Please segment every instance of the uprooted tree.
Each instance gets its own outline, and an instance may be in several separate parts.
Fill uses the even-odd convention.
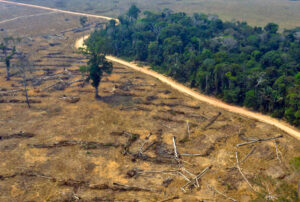
[[[12,37],[5,37],[0,44],[0,50],[1,50],[3,55],[2,56],[0,59],[1,59],[1,61],[5,62],[6,68],[6,72],[7,74],[6,79],[9,80],[10,80],[10,72],[11,60],[16,53],[16,42],[20,40]]]
[[[99,31],[94,31],[90,36],[84,43],[84,46],[80,48],[80,52],[88,59],[87,65],[85,66],[80,67],[80,71],[84,73],[87,73],[87,76],[86,81],[92,80],[91,86],[92,85],[95,89],[95,98],[99,98],[98,92],[98,88],[102,78],[103,74],[103,73],[110,74],[112,73],[113,66],[112,63],[107,61],[105,57],[107,51],[106,50],[107,45],[105,45],[105,44],[107,40],[101,36],[98,32]]]

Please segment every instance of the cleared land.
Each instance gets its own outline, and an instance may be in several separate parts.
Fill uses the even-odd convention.
[[[254,188],[260,192],[281,196],[284,191],[278,193],[275,189],[284,190],[287,186],[291,190],[296,188],[298,177],[289,165],[290,159],[300,155],[300,142],[272,126],[225,111],[195,100],[169,87],[158,80],[117,64],[112,75],[103,79],[100,88],[101,100],[94,100],[93,95],[93,87],[79,83],[65,86],[65,84],[82,78],[77,67],[85,61],[74,50],[75,39],[87,34],[89,30],[79,31],[72,26],[80,26],[78,17],[67,16],[69,20],[57,26],[49,23],[62,19],[56,15],[57,19],[47,18],[40,24],[38,19],[23,19],[23,23],[44,27],[32,31],[30,27],[14,25],[15,21],[9,23],[11,27],[5,27],[6,32],[19,34],[23,36],[33,36],[23,41],[20,47],[31,52],[36,71],[30,77],[30,98],[36,102],[29,110],[24,103],[13,103],[17,100],[24,101],[22,91],[12,93],[9,91],[22,89],[19,76],[15,75],[10,82],[4,81],[5,71],[2,65],[0,71],[1,100],[0,107],[0,156],[2,160],[0,168],[0,201],[10,201],[47,200],[51,201],[74,200],[80,198],[87,201],[110,201],[114,200],[131,201],[135,199],[143,201],[148,200],[156,201],[176,197],[186,201],[207,200],[225,200],[221,195],[217,195],[208,187],[213,187],[229,196],[241,201],[247,201],[258,196],[249,187],[236,167],[235,153],[237,150],[241,161],[255,147],[253,154],[241,164],[243,172]],[[175,136],[179,154],[201,154],[196,157],[181,156],[181,162],[185,169],[195,174],[199,173],[208,166],[213,166],[199,181],[200,188],[186,188],[187,194],[180,189],[187,182],[178,171],[192,179],[190,175],[178,167],[178,163],[174,159],[173,136]],[[283,133],[283,138],[272,141],[266,141],[236,148],[236,144],[246,142],[251,138],[266,138],[276,136]],[[276,155],[276,145],[282,155],[279,162]],[[70,103],[72,97],[80,97],[77,103]],[[187,120],[190,128],[190,138],[188,139]],[[143,155],[139,155],[140,147],[145,143],[142,151]],[[148,171],[172,171],[170,172],[152,173]],[[60,81],[61,83],[42,90]],[[38,78],[45,78],[40,83]],[[152,135],[146,139],[151,131]]]
[[[134,0],[136,1],[128,0],[88,0],[84,1],[78,0],[57,0],[53,1],[43,0],[14,0],[18,2],[30,3],[69,10],[92,13],[107,16],[116,17],[126,12],[132,3],[136,3],[142,10],[153,10],[160,11],[165,8],[169,8],[175,11],[182,11],[191,14],[200,12],[210,14],[216,14],[222,19],[231,21],[232,20],[246,21],[252,25],[265,26],[267,23],[272,22],[279,24],[281,29],[288,28],[292,28],[300,26],[300,1],[280,0],[253,0],[249,1],[233,0],[178,0],[174,1],[168,0]]]

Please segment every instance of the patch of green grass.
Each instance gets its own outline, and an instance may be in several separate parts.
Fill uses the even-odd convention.
[[[132,142],[137,140],[139,137],[139,135],[137,134],[132,134],[130,138],[130,139]]]
[[[298,195],[296,190],[294,186],[290,184],[289,184],[282,180],[272,179],[272,178],[268,176],[259,175],[249,181],[252,181],[250,182],[260,187],[260,191],[257,193],[256,198],[251,202],[263,202],[267,201],[286,202],[294,202],[299,201]],[[272,200],[268,200],[267,196],[270,195],[270,194],[275,197],[277,198]]]
[[[300,172],[300,156],[293,158],[290,162],[290,163],[295,169],[299,174]]]
[[[114,144],[112,143],[106,143],[103,145],[109,147],[110,146],[114,146]]]

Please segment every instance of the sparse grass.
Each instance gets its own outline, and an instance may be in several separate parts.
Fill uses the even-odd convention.
[[[290,184],[287,183],[283,181],[275,179],[272,179],[271,177],[260,175],[256,176],[252,181],[253,182],[260,187],[260,191],[257,195],[253,202],[273,201],[280,202],[292,202],[297,201],[299,200],[296,188]],[[270,195],[276,198],[268,200],[267,200]]]

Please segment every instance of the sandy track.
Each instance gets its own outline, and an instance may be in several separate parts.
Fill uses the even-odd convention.
[[[149,67],[145,66],[141,67],[138,66],[134,63],[125,61],[121,59],[111,56],[107,56],[108,60],[124,65],[131,68],[135,70],[146,74],[156,78],[182,93],[189,95],[200,101],[205,102],[216,107],[221,108],[226,110],[246,117],[255,119],[262,122],[272,125],[278,128],[292,136],[300,140],[300,134],[299,130],[285,122],[262,114],[250,111],[246,108],[230,105],[225,103],[212,97],[206,96],[197,92],[196,92],[189,88],[175,81],[170,78],[156,72],[152,71]],[[40,6],[28,4],[13,2],[2,0],[0,2],[29,7],[37,8],[70,14],[75,15],[91,17],[104,19],[109,20],[116,20],[119,25],[118,19],[108,17],[82,13],[62,10]],[[87,38],[89,36],[86,36],[77,40],[74,47],[78,48],[83,46],[84,38]]]
[[[218,99],[201,94],[177,82],[170,78],[151,70],[148,66],[139,67],[138,65],[132,62],[128,62],[124,60],[111,56],[105,56],[109,60],[121,64],[143,73],[149,75],[158,79],[162,82],[183,93],[187,94],[200,101],[205,102],[216,107],[221,108],[226,110],[246,117],[255,119],[262,122],[272,125],[280,129],[294,137],[300,140],[300,134],[299,130],[285,122],[271,117],[266,115],[250,111],[248,109],[241,107],[230,105],[219,100]],[[88,36],[83,37],[85,38],[81,38],[76,41],[75,47],[78,48],[83,46],[84,39],[88,38]]]
[[[112,56],[107,56],[107,59],[114,62],[127,66],[135,70],[149,75],[154,77],[167,84],[173,88],[179,91],[189,95],[200,101],[205,102],[216,107],[224,109],[228,111],[242,115],[251,118],[255,119],[268,124],[273,125],[289,134],[294,137],[300,140],[300,132],[295,128],[284,122],[274,118],[258,113],[250,111],[245,108],[230,105],[211,97],[203,95],[175,81],[170,78],[153,71],[148,68],[150,67],[140,67],[133,63],[128,62]]]

